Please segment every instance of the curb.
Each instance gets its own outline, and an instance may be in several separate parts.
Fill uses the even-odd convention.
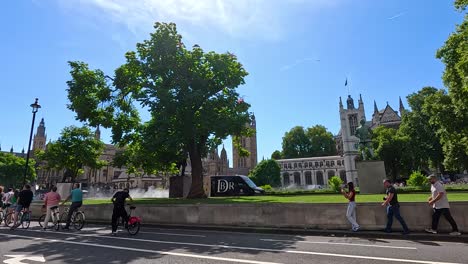
[[[421,232],[417,232],[404,235],[399,231],[395,231],[392,233],[384,233],[383,231],[369,230],[363,230],[358,232],[354,232],[345,230],[332,230],[310,229],[288,228],[260,227],[233,227],[202,225],[188,225],[166,224],[142,224],[142,228],[147,227],[154,228],[177,229],[204,231],[217,231],[241,233],[275,234],[286,235],[300,235],[317,236],[340,237],[370,238],[379,239],[389,239],[406,240],[440,242],[458,242],[468,244],[468,234],[463,234],[460,236],[452,236],[447,233],[439,234],[432,234]],[[87,224],[110,224],[110,222],[92,221],[87,221]]]

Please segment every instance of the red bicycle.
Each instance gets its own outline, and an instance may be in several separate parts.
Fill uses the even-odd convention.
[[[127,229],[128,233],[131,235],[135,235],[139,232],[141,223],[141,218],[136,216],[132,216],[132,212],[137,208],[135,206],[128,204],[129,208],[130,208],[130,212],[128,216],[128,220],[126,224],[122,218],[120,222],[125,229]]]

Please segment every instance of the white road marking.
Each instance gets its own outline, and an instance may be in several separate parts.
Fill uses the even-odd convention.
[[[184,234],[171,233],[159,232],[151,232],[141,231],[138,233],[149,234],[155,234],[171,236],[177,236],[194,237],[205,237],[207,236],[201,235]]]
[[[38,239],[50,243],[59,243],[72,244],[86,246],[90,246],[104,248],[132,251],[148,253],[166,255],[195,258],[202,259],[206,259],[222,261],[231,262],[241,263],[258,264],[283,264],[281,263],[273,262],[269,262],[250,260],[237,259],[229,258],[208,256],[192,254],[181,253],[162,251],[142,249],[127,247],[114,246],[110,245],[96,244],[72,241],[52,239],[42,238]],[[0,234],[2,236],[21,238],[30,239],[30,237],[18,235]],[[9,262],[10,264],[19,263],[24,263],[22,262]]]
[[[3,263],[10,264],[25,264],[30,262],[21,262],[24,260],[39,262],[46,262],[45,258],[41,255],[34,256],[32,255],[5,255],[4,256],[10,258],[8,259],[3,261]]]
[[[362,244],[349,243],[335,242],[324,242],[308,241],[288,240],[265,239],[264,239],[259,239],[262,241],[281,242],[295,242],[299,243],[316,244],[320,244],[339,245],[352,246],[371,247],[384,248],[401,249],[416,250],[418,249],[414,247],[410,247],[390,246],[382,245]]]
[[[89,234],[73,234],[67,233],[75,236],[102,238],[133,241],[153,243],[162,244],[168,244],[183,245],[192,246],[207,247],[229,249],[236,249],[256,251],[275,252],[297,254],[316,255],[336,257],[360,259],[381,260],[385,261],[398,262],[412,263],[429,264],[460,264],[458,263],[445,262],[429,261],[421,260],[403,259],[380,257],[367,256],[357,255],[339,254],[331,253],[315,252],[307,251],[287,250],[283,250],[264,248],[258,248],[235,246],[218,245],[210,244],[191,243],[185,242],[178,242],[155,240],[128,238],[108,236],[97,235]],[[42,232],[37,230],[27,230],[29,229],[21,231],[34,232]],[[52,234],[68,234],[64,233],[55,232]],[[78,242],[70,242],[73,243],[80,243]],[[0,234],[1,235],[8,235],[6,234]]]
[[[203,235],[187,234],[172,233],[164,232],[153,232],[141,231],[138,233],[149,234],[165,235],[170,236],[176,236],[195,237],[201,237],[205,238],[207,236]],[[102,227],[100,228],[83,228],[82,231],[99,231],[110,230],[110,228]]]

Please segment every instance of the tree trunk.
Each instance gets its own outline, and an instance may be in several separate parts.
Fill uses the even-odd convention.
[[[207,197],[204,191],[203,180],[203,172],[201,156],[198,146],[194,143],[190,145],[189,150],[189,154],[191,162],[192,170],[192,182],[189,194],[188,194],[187,198],[205,198]]]

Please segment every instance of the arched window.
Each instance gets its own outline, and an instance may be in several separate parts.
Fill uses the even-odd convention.
[[[317,181],[317,185],[324,185],[323,173],[321,171],[317,171],[316,173]]]
[[[289,173],[283,173],[283,186],[287,186],[291,184],[290,183]]]
[[[328,179],[329,179],[334,176],[335,176],[335,172],[331,170],[329,170],[328,173]]]
[[[305,174],[305,179],[306,185],[310,185],[314,184],[312,182],[312,175],[310,171],[306,171]]]
[[[301,185],[301,177],[299,172],[294,172],[294,183],[297,185]]]
[[[346,171],[344,170],[340,170],[339,174],[342,181],[345,183],[347,182],[346,175]]]

